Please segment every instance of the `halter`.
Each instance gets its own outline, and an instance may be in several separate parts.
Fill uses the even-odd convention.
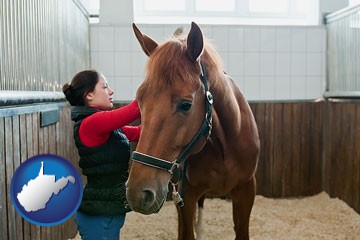
[[[200,59],[201,73],[200,78],[204,86],[206,99],[205,104],[205,117],[203,122],[199,130],[189,143],[185,147],[179,155],[175,161],[171,162],[152,156],[138,152],[134,151],[132,154],[132,160],[139,163],[152,167],[164,170],[173,176],[178,169],[181,163],[184,162],[184,168],[186,167],[185,162],[186,158],[194,146],[200,139],[200,138],[205,136],[207,140],[210,138],[212,127],[212,111],[213,97],[208,88],[206,70],[202,61]],[[183,204],[182,198],[175,188],[176,184],[172,182],[173,188],[173,196],[174,200],[178,205],[182,206]]]

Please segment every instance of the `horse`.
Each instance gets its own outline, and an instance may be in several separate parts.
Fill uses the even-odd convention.
[[[142,49],[149,58],[146,65],[145,78],[137,90],[136,97],[140,108],[142,129],[136,148],[131,157],[132,161],[126,186],[127,201],[131,209],[142,214],[154,214],[160,210],[167,198],[169,187],[172,185],[178,215],[178,240],[201,239],[201,232],[195,230],[197,202],[201,208],[206,195],[225,196],[232,199],[235,239],[249,239],[249,221],[256,193],[256,181],[255,176],[260,148],[260,142],[256,123],[249,104],[238,86],[223,69],[222,61],[213,44],[204,37],[200,28],[196,23],[192,22],[188,35],[174,36],[160,45],[133,24],[134,33]]]

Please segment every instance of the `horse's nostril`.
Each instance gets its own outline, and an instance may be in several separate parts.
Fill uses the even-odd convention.
[[[148,209],[152,208],[155,202],[155,192],[151,190],[145,189],[147,190],[143,190],[143,209]]]
[[[143,200],[144,207],[145,209],[151,207],[154,203],[155,199],[155,195],[154,191],[150,190],[143,190],[143,198],[144,202]]]

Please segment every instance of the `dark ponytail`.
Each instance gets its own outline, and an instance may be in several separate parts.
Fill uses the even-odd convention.
[[[78,73],[74,76],[70,84],[66,82],[63,86],[62,90],[68,102],[73,106],[84,106],[86,102],[85,103],[85,98],[86,94],[93,91],[94,90],[97,83],[100,75],[97,71],[93,70],[86,70]]]

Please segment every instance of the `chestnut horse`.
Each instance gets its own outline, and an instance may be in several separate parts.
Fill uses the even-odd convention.
[[[249,239],[249,220],[256,192],[255,174],[257,165],[260,145],[257,127],[251,110],[246,99],[238,87],[223,70],[221,60],[218,54],[210,44],[205,40],[199,26],[192,22],[189,34],[172,38],[160,45],[143,33],[133,24],[135,34],[143,50],[149,57],[146,69],[146,78],[139,88],[136,96],[140,106],[142,130],[138,144],[132,156],[132,162],[127,183],[127,200],[132,209],[143,214],[155,213],[159,211],[167,197],[169,183],[179,180],[177,188],[183,199],[184,206],[177,206],[178,214],[178,239],[189,240],[195,239],[194,227],[197,201],[201,203],[207,194],[227,196],[232,198],[234,227],[236,239]],[[176,190],[174,191],[177,202],[182,202]],[[200,233],[196,232],[197,239],[201,238]]]

